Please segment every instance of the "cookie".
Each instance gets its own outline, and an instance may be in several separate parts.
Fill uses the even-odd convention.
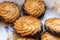
[[[41,36],[41,40],[60,40],[60,38],[58,37],[56,37],[51,34],[47,32],[46,32]]]
[[[60,18],[49,18],[51,19],[47,19],[45,22],[45,26],[46,30],[55,35],[58,36],[60,35]]]
[[[14,3],[12,2],[6,1],[1,3],[0,4],[0,15],[5,22],[11,23],[15,21],[20,15],[20,10],[18,6]]]
[[[34,17],[30,16],[24,16],[22,17],[21,17],[17,20],[16,20],[14,24],[14,28],[16,32],[21,34],[23,36],[29,35],[33,35],[37,33],[37,32],[42,30],[41,29],[42,24],[40,20]]]
[[[29,15],[36,17],[38,17],[42,15],[43,14],[44,14],[46,7],[45,3],[41,0],[25,0],[25,2],[23,6],[24,12]]]

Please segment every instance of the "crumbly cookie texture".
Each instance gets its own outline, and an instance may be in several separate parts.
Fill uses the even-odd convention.
[[[39,17],[41,15],[45,12],[45,7],[46,7],[43,1],[41,0],[26,0],[24,4],[23,8],[27,14],[31,15],[35,17]]]
[[[45,26],[48,27],[56,32],[60,32],[60,18],[51,18],[47,20],[46,19]]]
[[[10,23],[16,20],[20,15],[20,10],[16,4],[8,1],[7,1],[0,3],[0,16],[6,21],[4,22],[9,22]]]
[[[60,40],[60,38],[54,36],[47,32],[45,33],[41,36],[41,40]]]
[[[29,35],[33,35],[37,33],[39,31],[41,31],[41,27],[42,25],[41,21],[34,17],[30,16],[24,16],[22,17],[21,17],[17,20],[16,21],[14,24],[14,28],[16,32],[20,33],[22,36]]]

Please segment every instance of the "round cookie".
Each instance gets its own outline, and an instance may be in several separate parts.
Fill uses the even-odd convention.
[[[44,14],[46,7],[45,3],[41,0],[25,0],[25,2],[23,6],[23,8],[26,14],[28,14],[32,16],[37,17],[42,16],[40,15]]]
[[[42,25],[41,21],[34,17],[30,16],[24,16],[22,17],[21,17],[17,20],[16,21],[14,24],[14,28],[16,32],[21,34],[23,36],[29,35],[33,35],[37,33],[39,31],[41,31],[41,27]]]
[[[60,38],[58,37],[56,37],[47,32],[46,32],[41,36],[41,40],[60,40]]]
[[[6,1],[1,3],[0,4],[0,15],[2,18],[3,19],[5,20],[3,21],[10,23],[15,21],[20,15],[20,10],[16,4],[12,2]]]
[[[57,36],[60,36],[60,18],[49,18],[51,19],[47,19],[45,22],[45,26],[46,30],[53,34]]]

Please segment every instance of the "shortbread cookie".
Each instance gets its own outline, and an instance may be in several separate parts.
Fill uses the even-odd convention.
[[[32,16],[37,17],[42,16],[40,15],[44,14],[46,7],[45,3],[41,0],[26,0],[23,6],[23,8],[25,12],[26,13]]]
[[[37,33],[39,31],[41,31],[41,27],[42,25],[41,21],[34,17],[30,16],[24,16],[22,17],[21,17],[17,20],[16,21],[14,24],[14,28],[16,32],[21,34],[22,36],[29,35],[33,35]]]
[[[5,22],[9,22],[10,23],[16,20],[20,15],[20,10],[16,4],[8,1],[7,1],[0,3],[0,16],[3,17],[1,18],[5,20]]]

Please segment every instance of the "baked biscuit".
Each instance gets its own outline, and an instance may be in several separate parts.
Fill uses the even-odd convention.
[[[17,20],[16,21],[14,24],[14,28],[16,32],[21,34],[23,36],[29,35],[33,35],[37,33],[39,31],[41,31],[41,27],[42,25],[41,21],[34,17],[30,16],[24,16],[22,17],[21,17]]]
[[[58,37],[56,37],[47,32],[45,33],[41,36],[41,40],[60,40],[60,38]]]
[[[46,30],[57,36],[58,35],[59,37],[60,33],[60,18],[49,18],[51,19],[47,19],[45,23]]]
[[[20,10],[16,4],[8,1],[7,1],[0,3],[0,16],[3,17],[1,18],[5,20],[5,22],[9,22],[10,23],[16,20],[20,15]]]
[[[40,15],[44,14],[46,7],[45,3],[41,0],[26,0],[23,6],[23,8],[25,12],[26,13],[32,16],[37,17],[42,16]]]

